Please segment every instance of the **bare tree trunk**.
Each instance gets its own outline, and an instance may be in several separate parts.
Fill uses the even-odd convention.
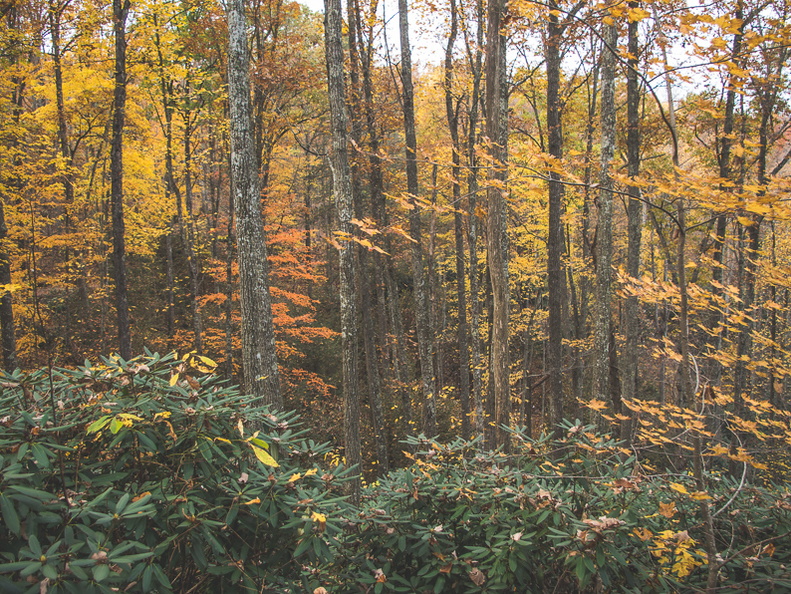
[[[640,167],[639,89],[638,76],[639,31],[637,22],[629,22],[628,29],[627,102],[627,173],[632,180],[639,175]],[[636,296],[628,296],[624,308],[624,321],[626,340],[623,361],[624,376],[623,383],[623,397],[629,400],[636,398],[639,392],[639,363],[640,313],[639,302]],[[638,185],[630,185],[626,188],[629,195],[627,206],[628,245],[627,252],[627,276],[634,278],[640,277],[640,252],[642,240],[642,205],[640,201],[640,189]],[[621,437],[628,439],[631,434],[631,425],[625,425],[622,431]],[[638,7],[638,2],[633,1],[628,5],[633,8]]]
[[[195,248],[195,232],[193,214],[192,156],[191,139],[191,115],[189,111],[184,111],[183,118],[185,128],[183,141],[184,155],[185,213],[179,212],[184,236],[190,274],[191,285],[193,293],[192,303],[193,341],[193,348],[198,353],[202,353],[202,323],[199,300],[200,294],[200,284],[201,266]]]
[[[229,36],[228,71],[231,140],[232,179],[235,195],[234,200],[237,210],[237,244],[241,290],[242,322],[242,353],[245,390],[273,407],[282,408],[283,402],[281,391],[270,293],[268,285],[268,260],[260,204],[260,191],[252,126],[252,112],[250,96],[249,61],[243,0],[228,0],[227,11]]]
[[[341,28],[342,30],[341,0],[325,0],[325,45],[332,137],[332,146],[330,161],[333,177],[333,189],[340,230],[346,237],[355,233],[351,221],[353,214],[353,200],[347,144],[347,121],[343,67],[344,63]],[[343,355],[343,372],[345,429],[345,447],[347,464],[360,467],[361,459],[359,425],[360,408],[359,400],[358,347],[358,325],[356,303],[354,242],[345,241],[339,250],[341,326]],[[359,502],[361,485],[359,476],[352,483],[352,498],[355,503]]]
[[[467,177],[468,191],[468,235],[470,295],[470,328],[473,408],[474,412],[472,430],[475,435],[482,436],[486,422],[483,398],[483,348],[480,332],[482,305],[480,297],[480,275],[478,269],[478,254],[479,222],[477,214],[477,202],[479,189],[477,169],[478,165],[477,148],[479,112],[483,68],[484,12],[482,0],[477,0],[476,5],[477,22],[475,52],[470,61],[473,78],[472,93],[468,118],[468,132],[466,149],[469,172]]]
[[[601,71],[601,168],[600,172],[596,246],[596,286],[597,314],[594,339],[595,367],[596,380],[594,384],[596,398],[606,402],[611,400],[610,363],[612,314],[611,310],[612,288],[612,218],[613,180],[611,174],[611,165],[615,150],[616,119],[615,104],[615,71],[617,44],[617,30],[615,26],[605,24],[603,33],[604,45],[601,57],[602,64]],[[617,408],[618,403],[612,401],[613,408]]]
[[[399,24],[401,51],[401,69],[403,108],[406,149],[407,190],[412,207],[410,215],[410,227],[413,277],[414,281],[414,305],[423,402],[423,432],[430,436],[436,434],[436,379],[433,361],[428,296],[422,243],[421,214],[416,198],[419,192],[418,179],[413,86],[407,0],[399,0]]]
[[[459,103],[454,106],[453,93],[453,76],[454,72],[453,51],[458,31],[458,14],[455,0],[451,0],[450,6],[451,18],[451,28],[447,42],[444,66],[444,83],[446,116],[452,143],[452,164],[451,168],[452,186],[452,203],[454,210],[454,224],[457,306],[458,325],[457,330],[457,337],[459,376],[458,388],[461,407],[461,434],[464,439],[469,439],[471,435],[470,426],[471,411],[470,406],[470,374],[469,329],[467,317],[467,305],[463,218],[461,208],[461,147],[459,133]]]
[[[562,222],[564,189],[560,176],[555,170],[549,173],[549,214],[547,279],[549,298],[547,369],[550,404],[547,422],[550,431],[554,431],[555,427],[563,418],[563,392],[562,369],[563,358],[562,335],[562,306],[566,293],[562,256],[564,243]],[[547,114],[548,152],[555,159],[562,160],[563,152],[560,89],[561,47],[563,28],[559,22],[556,0],[550,0],[546,49],[547,89]]]
[[[123,132],[125,120],[126,88],[127,81],[126,66],[126,21],[130,5],[129,0],[113,0],[113,19],[115,39],[115,79],[112,130],[110,175],[111,179],[111,206],[113,250],[113,275],[114,279],[119,355],[125,360],[131,358],[131,337],[129,320],[125,252],[125,232],[123,198]]]
[[[508,258],[508,241],[506,221],[505,186],[507,178],[507,89],[505,61],[506,40],[500,29],[505,6],[501,0],[490,0],[488,7],[488,26],[485,64],[486,80],[486,131],[491,146],[490,153],[489,185],[487,189],[487,259],[489,267],[493,304],[493,314],[491,334],[491,373],[494,397],[495,446],[508,447],[508,433],[502,428],[510,424],[510,400],[508,334],[509,313]]]
[[[735,74],[730,74],[726,91],[726,101],[722,132],[717,140],[718,151],[717,156],[720,178],[724,180],[731,180],[731,151],[734,139],[733,135],[735,120],[735,103],[737,95],[741,92],[738,87]],[[713,256],[712,283],[710,290],[717,296],[722,296],[723,292],[722,287],[724,268],[726,233],[728,221],[728,214],[723,212],[717,215],[715,231]],[[739,27],[732,40],[730,58],[737,67],[742,61],[740,56],[743,39],[743,3],[738,0],[733,20],[740,22]],[[711,358],[708,365],[711,378],[713,382],[718,383],[722,372],[722,365],[715,359]],[[721,316],[716,312],[711,312],[709,324],[711,330],[721,322]],[[721,348],[722,334],[720,331],[712,350],[717,351]],[[724,192],[730,191],[728,184],[720,185],[720,190]]]
[[[12,296],[11,292],[6,290],[0,297],[0,343],[2,343],[3,361],[3,368],[8,374],[18,368],[15,334],[15,326]],[[0,200],[0,285],[10,286],[12,281],[11,277],[10,256],[4,247],[8,237],[8,232],[5,220],[5,204]]]

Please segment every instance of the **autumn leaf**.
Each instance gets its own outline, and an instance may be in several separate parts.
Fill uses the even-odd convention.
[[[689,493],[684,486],[679,483],[670,483],[669,486],[671,489],[679,493],[684,494],[689,494]]]
[[[311,520],[315,522],[318,526],[319,532],[324,532],[326,528],[326,521],[327,519],[325,515],[314,511],[311,515]]]
[[[671,518],[675,515],[677,511],[675,502],[671,502],[667,503],[663,502],[659,502],[659,514],[667,518]]]
[[[249,443],[255,455],[259,461],[263,464],[267,466],[274,467],[279,467],[279,465],[275,459],[267,452],[262,448],[252,443]]]
[[[486,577],[484,573],[477,568],[473,568],[469,573],[470,578],[476,586],[481,586],[486,582]]]

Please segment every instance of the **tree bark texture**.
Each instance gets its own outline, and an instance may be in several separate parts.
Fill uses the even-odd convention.
[[[325,0],[325,44],[332,141],[330,159],[333,181],[333,191],[340,230],[345,237],[349,237],[355,232],[350,220],[354,217],[351,178],[347,145],[348,141],[347,134],[348,119],[346,111],[343,63],[341,0]],[[356,302],[354,241],[343,241],[339,253],[341,328],[343,348],[343,383],[344,389],[345,447],[347,464],[359,466],[361,462],[359,419],[360,413],[358,359],[358,326]],[[361,486],[359,478],[352,482],[352,500],[359,503]]]
[[[640,140],[639,113],[640,95],[637,69],[639,65],[638,58],[639,49],[638,22],[630,22],[628,26],[628,56],[626,76],[627,82],[627,172],[630,178],[635,179],[640,173]],[[624,329],[626,340],[623,358],[623,397],[629,400],[636,398],[639,392],[639,363],[640,313],[639,302],[636,296],[631,296],[626,299],[624,310]],[[640,188],[636,185],[628,185],[627,190],[629,197],[627,204],[627,233],[628,237],[627,260],[627,276],[638,279],[640,272],[640,252],[642,240],[642,204],[640,200]],[[628,426],[622,434],[622,438],[629,438],[631,430]],[[630,8],[637,8],[638,2],[630,2]]]
[[[126,21],[130,6],[129,0],[113,0],[113,20],[115,40],[115,70],[110,169],[111,185],[111,217],[113,252],[112,257],[119,354],[125,360],[131,358],[131,340],[126,272],[123,173],[123,132],[125,121],[126,87],[127,83],[126,62]]]
[[[12,295],[10,291],[3,291],[0,297],[0,343],[2,344],[3,368],[8,374],[18,368],[15,332],[15,325]],[[0,200],[0,285],[8,285],[12,284],[10,262],[10,256],[5,248],[5,243],[8,239],[8,232],[5,220],[5,203]]]
[[[458,386],[461,409],[461,436],[466,439],[471,438],[470,423],[471,418],[470,397],[470,374],[469,329],[467,318],[467,305],[464,230],[462,213],[460,208],[461,194],[461,147],[459,133],[458,103],[454,106],[453,89],[453,76],[454,72],[453,49],[458,33],[458,14],[455,0],[451,0],[450,6],[451,16],[451,27],[446,47],[444,67],[444,82],[446,117],[452,143],[452,164],[451,168],[452,186],[452,205],[454,209],[454,228],[458,324],[457,333],[459,380]]]
[[[564,245],[562,221],[564,193],[564,188],[559,174],[554,170],[549,173],[548,203],[549,213],[547,281],[548,289],[548,338],[547,363],[549,402],[547,423],[551,432],[563,417],[563,392],[562,369],[563,357],[562,334],[563,323],[562,316],[562,306],[566,293],[563,261],[562,257]],[[546,44],[548,153],[551,157],[559,161],[563,156],[563,146],[560,91],[561,48],[563,29],[557,15],[557,2],[551,0]]]
[[[487,255],[492,293],[492,319],[490,360],[494,402],[495,446],[507,446],[508,433],[502,427],[510,424],[510,400],[508,333],[509,311],[508,262],[508,243],[505,202],[507,171],[507,106],[506,65],[505,61],[506,39],[501,30],[501,25],[505,7],[502,0],[490,0],[488,7],[488,25],[485,63],[486,85],[486,131],[490,145],[491,162],[488,175],[489,183],[487,190]]]
[[[227,11],[229,36],[228,71],[231,142],[231,164],[237,220],[237,248],[239,260],[240,289],[242,322],[242,354],[245,390],[275,408],[281,408],[283,403],[275,344],[275,336],[268,279],[268,260],[260,204],[260,186],[256,162],[252,123],[252,112],[250,95],[249,56],[243,0],[228,0]]]
[[[616,117],[615,108],[615,72],[617,44],[617,30],[615,26],[605,24],[603,33],[604,45],[601,57],[602,64],[601,73],[601,162],[599,184],[596,253],[596,282],[597,312],[594,338],[595,368],[595,393],[597,398],[606,402],[611,400],[610,363],[612,313],[611,309],[612,287],[612,249],[613,183],[611,168],[615,150]],[[618,403],[612,402],[614,408]]]
[[[436,431],[436,377],[433,360],[430,321],[430,311],[422,242],[421,213],[417,199],[419,191],[417,163],[417,147],[415,127],[414,94],[412,78],[411,49],[409,37],[408,5],[406,0],[399,0],[399,29],[400,33],[402,93],[406,152],[407,191],[412,208],[410,214],[410,234],[413,240],[411,244],[416,328],[423,400],[423,432],[431,437]]]

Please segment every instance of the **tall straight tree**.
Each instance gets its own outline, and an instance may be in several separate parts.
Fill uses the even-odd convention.
[[[506,223],[505,191],[507,148],[507,101],[505,49],[507,40],[501,29],[505,6],[504,0],[490,0],[488,7],[488,25],[485,64],[486,86],[486,131],[490,147],[489,183],[487,189],[487,256],[492,293],[491,370],[494,404],[495,446],[507,445],[507,434],[502,428],[510,423],[510,402],[508,336],[509,307],[508,266],[508,241]]]
[[[548,419],[551,431],[563,419],[562,342],[562,307],[566,292],[564,270],[562,259],[564,236],[562,224],[564,189],[559,173],[554,169],[549,173],[548,196],[548,245],[547,280],[549,300],[548,315],[548,334],[547,367],[549,394],[550,401]],[[563,143],[561,114],[562,110],[560,95],[561,49],[564,27],[560,22],[558,4],[555,0],[550,0],[547,29],[546,53],[547,93],[547,119],[548,152],[551,157],[559,161],[563,156]]]
[[[330,162],[333,180],[333,191],[340,229],[346,238],[355,233],[351,221],[354,215],[352,187],[347,145],[347,133],[348,118],[346,113],[343,63],[341,0],[325,0],[325,45],[332,139]],[[360,409],[359,398],[357,300],[355,286],[355,266],[354,241],[344,241],[339,250],[341,327],[343,354],[343,374],[346,460],[349,465],[361,465],[361,454],[359,424]],[[353,500],[359,503],[361,486],[359,476],[353,483]]]
[[[237,218],[237,246],[240,278],[242,353],[245,390],[272,406],[282,407],[283,403],[276,350],[271,298],[268,283],[268,259],[260,203],[260,186],[252,127],[252,113],[250,93],[249,58],[243,0],[230,0],[227,4],[228,32],[229,36],[228,65],[232,179]]]
[[[639,51],[638,22],[629,21],[627,46],[628,54],[626,77],[627,81],[627,171],[630,179],[634,179],[640,174],[640,136],[639,119],[640,91],[638,81],[638,55]],[[640,326],[638,298],[630,295],[626,300],[624,308],[624,322],[626,338],[623,367],[623,397],[629,400],[636,398],[638,394],[639,370],[638,355]],[[640,187],[635,184],[631,184],[626,188],[629,195],[627,206],[628,232],[627,267],[627,275],[636,279],[640,272],[640,252],[642,240],[642,205],[640,201]],[[628,4],[631,10],[639,7],[638,2],[634,0]],[[628,439],[632,429],[628,427],[621,437]]]
[[[462,212],[458,205],[461,201],[461,153],[462,149],[459,132],[459,104],[454,105],[453,88],[454,65],[453,51],[458,31],[458,13],[455,0],[450,0],[451,26],[446,48],[444,67],[444,85],[446,114],[452,145],[452,204],[457,207],[454,211],[454,227],[458,324],[457,337],[459,368],[459,382],[458,386],[462,414],[461,423],[461,434],[464,439],[470,439],[470,373],[469,330],[467,320],[467,303],[464,246],[464,233]]]
[[[113,20],[115,40],[115,76],[112,128],[110,173],[111,181],[111,210],[113,254],[112,258],[115,292],[119,354],[124,359],[131,358],[131,338],[128,308],[128,298],[125,253],[125,229],[123,195],[123,135],[127,89],[126,54],[127,45],[126,36],[126,21],[130,6],[129,0],[113,0]]]
[[[414,297],[416,326],[423,398],[423,432],[431,436],[436,430],[436,380],[432,352],[428,295],[423,253],[420,209],[416,199],[419,192],[417,160],[417,146],[415,126],[414,95],[409,34],[408,5],[406,0],[398,0],[400,30],[402,95],[406,150],[407,191],[411,205],[410,224],[414,286]]]
[[[597,313],[594,340],[594,349],[596,358],[595,371],[595,397],[607,402],[611,397],[612,385],[610,374],[611,335],[612,249],[613,181],[611,170],[615,149],[616,118],[615,97],[615,69],[617,45],[617,29],[615,25],[603,24],[603,36],[604,44],[601,57],[601,165],[599,183],[596,253],[596,287]]]

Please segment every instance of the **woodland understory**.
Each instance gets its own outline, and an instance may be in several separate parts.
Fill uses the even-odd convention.
[[[112,0],[11,0],[0,4],[0,333],[4,384],[0,424],[15,435],[1,445],[4,463],[54,464],[74,428],[59,425],[57,376],[80,368],[108,376],[85,388],[100,395],[105,382],[146,375],[162,353],[173,398],[197,398],[204,381],[228,380],[253,399],[243,405],[297,413],[333,468],[355,468],[339,491],[354,505],[379,497],[364,486],[410,473],[454,472],[452,460],[496,466],[497,455],[517,467],[534,454],[561,476],[586,457],[558,460],[556,440],[572,440],[579,452],[601,449],[629,470],[607,487],[617,495],[640,492],[638,476],[658,477],[694,511],[695,552],[678,527],[628,526],[654,552],[671,546],[681,568],[660,575],[703,574],[696,588],[718,591],[732,559],[772,557],[785,533],[740,534],[727,547],[717,517],[750,489],[769,489],[761,504],[785,514],[791,390],[791,257],[789,60],[791,3],[784,0],[647,1],[400,0],[396,3],[326,0],[323,14],[286,0]],[[599,520],[577,509],[582,551],[564,559],[580,589],[606,587],[592,578],[605,561],[594,553],[620,526],[604,507]],[[132,399],[125,410],[107,408],[105,426],[87,414],[97,440],[112,420],[118,436],[164,417],[146,417]],[[56,433],[50,455],[18,448],[37,439],[44,414]],[[549,488],[528,496],[536,508],[560,510],[562,496]],[[433,592],[449,586],[448,549],[431,575]],[[478,589],[474,545],[461,579]],[[68,498],[65,477],[34,488]],[[234,468],[249,439],[242,429],[227,462]],[[756,590],[789,579],[780,562]],[[314,535],[324,539],[324,521],[308,515]],[[533,577],[502,578],[501,589],[514,588]],[[425,467],[441,449],[447,466]],[[160,381],[140,379],[146,394]],[[388,580],[374,580],[370,590],[380,592]],[[171,402],[151,415],[175,411]]]

